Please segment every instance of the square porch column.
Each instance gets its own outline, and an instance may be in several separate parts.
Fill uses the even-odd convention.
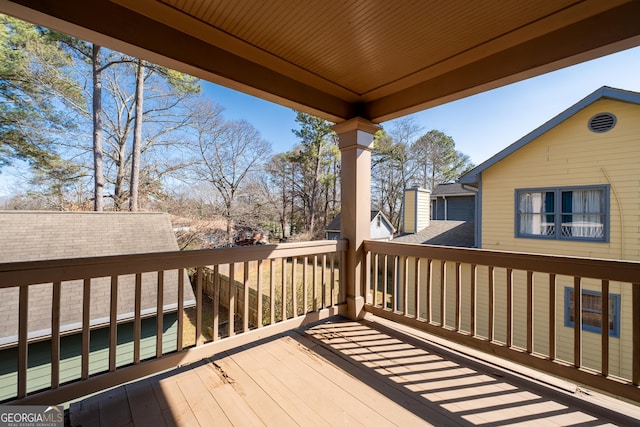
[[[345,281],[348,310],[348,316],[353,319],[361,318],[364,314],[363,310],[364,304],[363,289],[365,272],[363,271],[364,257],[363,241],[370,238],[371,204],[371,152],[375,133],[379,130],[380,126],[361,118],[355,118],[337,124],[332,127],[339,137],[339,146],[341,153],[341,237],[348,240],[344,277]]]

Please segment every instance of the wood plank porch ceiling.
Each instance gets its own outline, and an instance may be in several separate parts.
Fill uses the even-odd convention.
[[[420,0],[396,2],[375,1],[227,0],[95,0],[88,2],[81,0],[0,0],[0,11],[168,66],[229,87],[337,122],[357,116],[380,122],[619,50],[640,44],[640,2],[621,0],[542,0],[527,3],[519,0],[450,1]]]

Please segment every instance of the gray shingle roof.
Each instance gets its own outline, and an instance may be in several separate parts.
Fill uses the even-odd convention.
[[[460,247],[474,247],[474,222],[468,221],[431,220],[429,226],[413,234],[403,234],[393,239],[392,242],[436,245]]]
[[[0,211],[0,262],[17,262],[100,256],[140,254],[157,252],[178,251],[178,245],[167,214],[161,213],[46,212],[32,211]],[[52,284],[30,286],[29,297],[29,337],[50,335]],[[62,283],[61,306],[61,330],[66,331],[77,329],[80,325],[82,313],[82,281],[71,281]],[[0,344],[15,342],[18,330],[18,288],[0,289]],[[92,279],[91,292],[90,316],[92,325],[103,324],[109,320],[110,278]],[[118,291],[118,319],[123,320],[133,318],[135,276],[120,276]],[[154,314],[156,310],[157,273],[144,273],[142,277],[142,314]],[[163,298],[165,310],[176,307],[178,270],[165,271]],[[192,288],[185,276],[185,305],[192,305],[195,300]]]
[[[462,184],[458,183],[444,183],[436,186],[433,190],[431,194],[431,198],[435,198],[437,196],[471,196],[476,195],[474,191],[464,188]]]

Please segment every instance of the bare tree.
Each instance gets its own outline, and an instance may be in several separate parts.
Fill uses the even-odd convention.
[[[94,174],[94,211],[103,211],[104,207],[104,185],[105,185],[103,168],[102,121],[102,74],[103,66],[101,60],[100,53],[101,47],[93,43],[92,48],[92,76],[93,86],[92,109],[93,131]]]
[[[404,190],[412,185],[419,165],[410,154],[409,150],[420,131],[420,126],[416,123],[414,118],[409,117],[395,121],[388,134],[384,131],[379,131],[376,135],[372,157],[372,204],[382,211],[390,220],[395,229],[400,229],[402,198]]]
[[[264,192],[278,212],[277,216],[280,227],[280,233],[281,239],[287,238],[287,210],[293,195],[290,191],[292,177],[292,165],[289,161],[286,153],[280,153],[272,157],[269,163],[265,165],[266,176],[264,188]]]
[[[202,103],[194,118],[193,123],[197,136],[197,142],[198,160],[194,167],[198,179],[210,182],[218,192],[223,202],[223,215],[226,221],[226,231],[229,244],[233,243],[232,224],[234,218],[233,211],[240,186],[250,172],[259,168],[269,154],[271,149],[270,144],[261,137],[259,131],[246,121],[224,121],[221,116],[222,108],[216,104],[208,103]]]
[[[303,209],[305,224],[305,229],[313,235],[317,235],[323,232],[318,226],[327,224],[327,217],[328,199],[333,195],[333,191],[329,188],[332,184],[335,189],[337,178],[333,173],[337,168],[337,161],[339,154],[337,147],[337,139],[331,128],[331,123],[317,117],[301,112],[297,112],[296,121],[300,127],[292,131],[301,141],[300,145],[289,155],[291,162],[297,164],[301,177],[302,188],[298,195],[304,203]]]
[[[129,210],[135,213],[138,209],[139,180],[142,137],[143,107],[144,97],[144,79],[145,69],[142,59],[136,60],[135,99],[135,118],[131,160],[130,192],[129,205]]]

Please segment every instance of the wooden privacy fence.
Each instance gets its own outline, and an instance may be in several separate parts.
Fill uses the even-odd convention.
[[[203,292],[211,299],[212,321],[206,326],[208,335],[215,340],[229,335],[229,327],[233,328],[234,333],[264,326],[281,320],[294,317],[333,306],[345,300],[340,273],[342,261],[339,253],[326,253],[309,256],[300,256],[276,259],[249,261],[205,267],[201,271]],[[197,283],[197,273],[192,279]]]
[[[453,341],[626,398],[640,401],[640,265],[636,262],[590,259],[408,244],[365,241],[365,249],[367,262],[364,289],[367,303],[364,309],[380,316],[418,328]]]

